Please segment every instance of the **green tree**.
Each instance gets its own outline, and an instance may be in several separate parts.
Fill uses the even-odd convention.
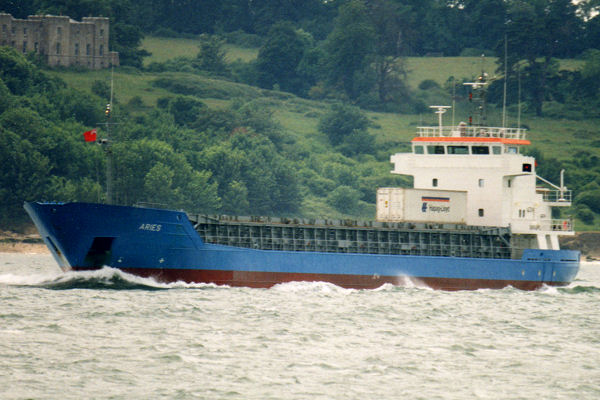
[[[146,174],[144,178],[144,188],[146,192],[147,199],[152,202],[164,204],[167,204],[172,201],[174,188],[172,186],[175,173],[171,168],[160,162],[157,162]]]
[[[119,53],[119,60],[122,65],[129,65],[137,68],[141,68],[143,63],[143,58],[152,55],[144,49],[140,49],[139,47],[144,36],[140,28],[136,26],[122,22],[115,22],[110,25],[111,32],[110,35],[110,48]]]
[[[347,136],[351,135],[354,131],[365,131],[369,124],[369,120],[359,108],[338,103],[333,105],[328,113],[324,114],[320,120],[317,128],[322,132],[326,134],[331,144],[335,146],[342,144]]]
[[[21,219],[24,215],[22,208],[23,201],[36,200],[43,196],[48,180],[49,160],[34,147],[31,142],[8,130],[0,127],[0,203],[1,207],[0,220],[2,224],[14,223],[14,218]]]
[[[339,13],[333,30],[327,38],[325,45],[327,56],[325,63],[330,84],[340,84],[348,98],[355,99],[359,96],[356,84],[357,74],[368,66],[375,46],[375,32],[371,21],[368,15],[368,9],[361,0],[351,0],[339,7]]]
[[[589,49],[584,54],[585,63],[581,72],[581,91],[583,95],[589,98],[598,98],[600,94],[600,50],[594,49]]]
[[[190,125],[196,120],[200,111],[206,106],[201,101],[191,96],[177,96],[170,100],[168,110],[173,115],[175,122],[181,125]]]
[[[43,79],[40,73],[33,64],[26,60],[24,56],[11,47],[0,47],[0,78],[13,94],[22,95],[26,93],[34,85]]]
[[[402,47],[402,39],[403,19],[408,10],[407,6],[388,0],[375,0],[370,3],[370,15],[376,36],[373,65],[376,75],[376,81],[378,97],[380,102],[384,103],[392,100],[392,95],[407,91],[404,82],[407,76],[403,60],[399,58]]]
[[[226,53],[224,49],[224,40],[216,36],[212,36],[204,34],[200,36],[200,44],[199,46],[200,50],[196,57],[196,61],[195,66],[202,70],[210,72],[216,75],[228,76],[230,73],[226,58]]]
[[[508,71],[513,71],[520,67],[522,80],[527,83],[523,88],[526,96],[534,108],[536,115],[541,116],[543,104],[546,99],[548,79],[558,72],[558,66],[553,57],[569,57],[582,51],[580,45],[582,34],[581,20],[577,17],[577,10],[574,4],[567,0],[537,0],[533,1],[519,0],[512,0],[508,7],[508,20],[506,31],[507,45],[509,50],[507,59]],[[496,54],[504,54],[504,41],[499,41]],[[498,60],[500,71],[504,72],[504,60],[501,56]]]
[[[271,89],[277,84],[281,90],[298,93],[301,86],[297,70],[300,62],[304,55],[306,45],[290,23],[284,23],[275,24],[270,30],[266,38],[265,44],[260,48],[256,62],[256,67],[258,71],[258,84],[262,87]]]
[[[348,186],[339,186],[327,196],[327,203],[329,204],[337,210],[345,214],[352,214],[358,207],[358,203],[360,199],[360,192]]]

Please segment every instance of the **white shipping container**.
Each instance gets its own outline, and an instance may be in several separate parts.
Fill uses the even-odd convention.
[[[379,188],[377,192],[377,203],[376,220],[383,222],[424,222],[447,223],[466,223],[467,199],[467,195],[466,191],[449,191],[416,189],[394,188]]]

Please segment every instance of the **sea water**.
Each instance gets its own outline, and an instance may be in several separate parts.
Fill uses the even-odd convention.
[[[384,286],[376,290],[346,290],[327,283],[288,283],[268,289],[230,288],[211,285],[161,284],[107,268],[95,272],[61,273],[50,255],[0,254],[0,399],[415,399],[600,399],[600,263],[584,263],[576,280],[566,288],[545,288],[530,292],[513,289],[446,292],[408,286],[402,287]]]

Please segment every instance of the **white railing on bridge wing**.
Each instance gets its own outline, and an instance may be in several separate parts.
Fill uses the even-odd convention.
[[[477,126],[460,126],[436,126],[418,127],[417,136],[422,137],[480,137],[501,138],[526,140],[526,129],[516,128],[491,127]]]
[[[544,202],[556,203],[560,203],[562,202],[567,203],[571,203],[572,199],[572,190],[551,190],[543,188],[542,189],[538,188],[537,191],[542,194]]]
[[[530,225],[530,230],[543,231],[574,232],[573,220],[569,219],[548,219],[546,220],[542,220]]]

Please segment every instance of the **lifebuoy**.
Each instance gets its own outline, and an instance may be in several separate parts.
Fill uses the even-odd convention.
[[[563,230],[564,230],[566,231],[568,227],[568,223],[565,219],[565,221],[563,221]]]

